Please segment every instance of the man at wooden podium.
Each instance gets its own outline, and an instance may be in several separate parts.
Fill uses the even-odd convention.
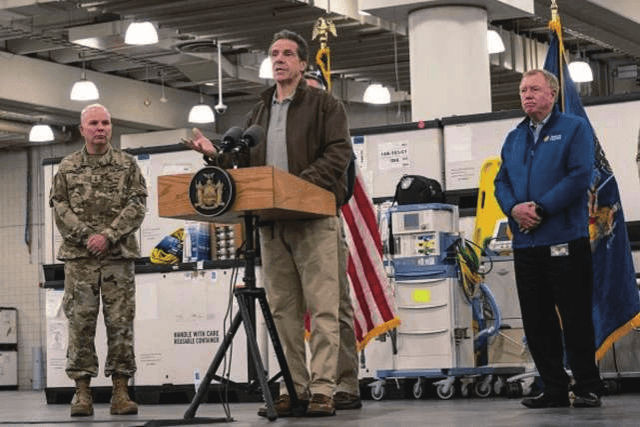
[[[339,305],[340,299],[338,246],[340,242],[340,219],[337,215],[318,219],[273,221],[259,226],[263,273],[268,299],[299,399],[308,406],[307,416],[326,416],[335,414],[334,396],[339,348]],[[346,174],[352,151],[346,113],[342,103],[325,91],[309,87],[302,77],[307,65],[308,47],[304,39],[294,32],[284,30],[275,34],[269,50],[275,85],[261,94],[260,100],[247,115],[245,127],[257,124],[266,130],[266,141],[250,149],[249,166],[273,165],[334,193],[338,208],[344,201],[347,183]],[[228,167],[230,163],[224,154],[219,155],[215,146],[197,130],[187,145],[211,159],[216,159],[219,166]],[[279,417],[292,416],[291,402],[285,386],[281,383],[281,392],[274,405]],[[304,335],[304,309],[309,308],[311,316],[310,369],[306,367]]]

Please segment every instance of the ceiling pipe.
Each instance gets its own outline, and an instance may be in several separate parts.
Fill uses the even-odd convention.
[[[15,134],[24,135],[24,142],[28,142],[28,135],[33,125],[25,123],[5,120],[0,119],[0,132],[3,132]],[[60,128],[52,125],[52,129],[54,134],[54,140],[36,144],[32,143],[29,145],[46,145],[59,142],[69,142],[72,138],[72,131],[67,127]]]
[[[0,131],[8,132],[10,133],[27,134],[30,132],[32,125],[18,122],[14,122],[0,119]]]

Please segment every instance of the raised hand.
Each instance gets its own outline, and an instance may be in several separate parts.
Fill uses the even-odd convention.
[[[217,154],[217,150],[213,143],[207,138],[206,138],[198,128],[193,128],[192,131],[193,137],[188,140],[182,139],[181,142],[190,148],[201,153],[210,157],[215,157]]]

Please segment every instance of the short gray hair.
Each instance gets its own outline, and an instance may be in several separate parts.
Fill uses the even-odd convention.
[[[100,108],[104,110],[109,116],[109,118],[111,118],[109,110],[101,104],[97,103],[92,104],[88,105],[87,106],[83,108],[80,114],[80,120],[82,123],[82,120],[87,111],[92,110],[90,109]]]

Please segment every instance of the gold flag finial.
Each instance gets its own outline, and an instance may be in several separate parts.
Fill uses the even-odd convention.
[[[551,8],[551,20],[554,21],[558,18],[558,6],[556,2],[556,0],[552,0],[550,8]]]
[[[315,22],[313,26],[312,36],[312,40],[319,38],[321,50],[327,46],[328,41],[329,33],[336,37],[337,37],[337,33],[335,25],[331,19],[320,17]]]
[[[329,33],[330,34],[337,38],[337,33],[335,25],[331,19],[323,17],[319,17],[314,23],[312,33],[312,41],[319,37],[320,47],[316,55],[316,63],[320,69],[324,78],[327,83],[327,90],[331,92],[331,71],[330,50],[328,44]]]

